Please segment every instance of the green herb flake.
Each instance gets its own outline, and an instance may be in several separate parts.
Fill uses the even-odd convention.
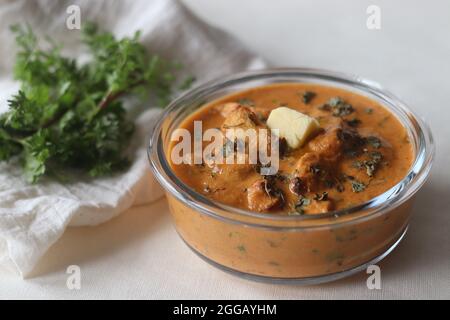
[[[314,200],[319,201],[324,201],[328,200],[328,192],[324,192],[320,193],[316,193],[314,197]]]
[[[319,109],[326,111],[331,111],[333,116],[338,117],[343,117],[348,115],[354,112],[354,110],[353,106],[343,100],[342,98],[338,97],[333,97],[326,103],[321,106],[319,106]]]
[[[351,182],[352,190],[353,192],[358,193],[364,191],[366,189],[366,185],[363,183],[357,180],[354,179],[349,182]]]
[[[303,196],[300,196],[297,202],[296,202],[294,206],[295,212],[296,212],[301,215],[305,213],[303,208],[311,204],[311,200]]]
[[[356,160],[358,161],[353,161],[352,166],[354,168],[358,169],[362,169],[364,166],[364,162],[362,161],[360,161]]]
[[[375,151],[373,151],[369,153],[369,158],[370,156],[371,160],[376,161],[378,162],[382,160],[383,156],[381,152]]]
[[[242,98],[237,101],[237,102],[242,105],[253,106],[255,106],[255,104],[253,100],[248,98]]]
[[[340,117],[342,117],[351,114],[353,111],[353,107],[349,104],[342,104],[335,108],[333,108],[333,116]]]
[[[332,98],[328,101],[328,105],[332,107],[333,108],[338,106],[339,105],[344,103],[344,100],[342,98],[338,97],[334,97]]]
[[[373,148],[377,149],[381,147],[382,145],[381,141],[378,137],[372,136],[367,136],[366,139],[367,143],[373,147]]]
[[[311,91],[306,91],[301,94],[301,95],[303,103],[308,104],[310,103],[312,99],[316,96],[316,93]]]
[[[354,118],[350,120],[345,120],[346,124],[350,126],[351,127],[356,127],[361,124],[361,120],[357,119],[358,118]]]
[[[304,206],[306,206],[310,205],[311,201],[311,200],[305,197],[302,197],[298,200],[297,205]]]
[[[366,170],[366,174],[370,177],[374,177],[373,176],[377,168],[377,163],[373,161],[365,161],[364,165],[365,165]]]

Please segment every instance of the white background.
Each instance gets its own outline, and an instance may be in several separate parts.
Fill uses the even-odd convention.
[[[445,0],[435,1],[374,1],[354,0],[350,1],[226,0],[217,1],[199,0],[183,0],[192,10],[207,21],[232,33],[250,48],[276,66],[302,66],[323,68],[357,74],[381,83],[405,101],[431,125],[436,142],[436,159],[431,178],[418,195],[414,208],[414,214],[408,235],[393,254],[380,264],[382,272],[382,290],[367,290],[365,273],[333,283],[312,287],[270,285],[245,281],[223,273],[199,260],[179,239],[170,222],[165,201],[161,200],[150,206],[134,208],[117,218],[99,227],[70,229],[45,257],[30,280],[21,280],[14,274],[0,271],[0,298],[207,298],[259,299],[282,298],[314,298],[323,299],[350,298],[450,298],[450,144],[447,140],[450,135],[450,2]],[[82,274],[82,290],[67,290],[65,269],[71,264],[80,265]],[[381,30],[367,30],[366,25],[366,9],[371,3],[381,7]]]

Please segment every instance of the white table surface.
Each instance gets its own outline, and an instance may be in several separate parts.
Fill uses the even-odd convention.
[[[171,223],[166,202],[162,199],[151,205],[133,208],[115,219],[98,227],[72,228],[54,245],[38,266],[32,278],[24,280],[5,270],[0,270],[0,298],[90,298],[229,299],[295,299],[390,298],[395,299],[426,298],[450,298],[450,142],[450,80],[450,2],[443,0],[430,2],[405,0],[386,1],[290,1],[230,0],[224,1],[184,0],[199,16],[235,35],[251,48],[278,66],[303,66],[325,68],[361,75],[379,82],[410,104],[414,110],[425,118],[432,128],[436,142],[436,159],[430,180],[418,194],[408,235],[391,256],[381,263],[382,290],[367,290],[365,273],[329,284],[308,287],[262,284],[240,279],[224,273],[204,263],[180,241]],[[366,7],[372,3],[381,7],[381,30],[367,30],[366,25]],[[66,285],[68,265],[79,265],[81,269],[81,290],[69,290]]]

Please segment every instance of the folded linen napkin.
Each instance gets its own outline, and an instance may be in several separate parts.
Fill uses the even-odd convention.
[[[195,75],[200,82],[219,76],[247,69],[264,67],[264,62],[244,49],[242,45],[222,32],[200,21],[179,3],[174,0],[147,0],[95,1],[7,0],[0,5],[0,112],[6,111],[6,101],[19,87],[13,80],[11,70],[14,60],[14,38],[9,31],[9,24],[28,22],[37,34],[50,34],[52,38],[65,44],[63,52],[82,59],[83,52],[78,44],[79,31],[66,28],[67,8],[76,4],[80,9],[81,21],[95,21],[106,30],[110,30],[118,36],[131,35],[137,30],[142,30],[141,41],[151,50],[166,58],[178,60],[187,67],[185,71]],[[80,181],[63,184],[45,178],[38,185],[29,185],[24,181],[20,167],[14,163],[0,163],[0,266],[14,269],[23,277],[30,273],[39,260],[53,243],[62,235],[67,226],[95,225],[107,221],[133,205],[148,203],[162,197],[162,190],[150,174],[146,154],[146,147],[153,123],[160,113],[160,109],[150,107],[137,119],[137,129],[132,141],[135,157],[132,165],[126,173],[90,181]]]

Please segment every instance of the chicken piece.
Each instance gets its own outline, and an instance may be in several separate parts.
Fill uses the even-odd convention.
[[[227,118],[230,114],[230,113],[234,111],[240,107],[246,108],[254,113],[259,121],[264,121],[268,118],[271,111],[271,109],[263,108],[258,108],[258,109],[253,106],[244,106],[236,102],[229,102],[224,104],[217,107],[222,117]]]
[[[339,132],[338,131],[339,138],[342,142],[342,149],[344,154],[350,154],[355,155],[360,154],[366,142],[364,138],[359,135],[358,132],[351,129],[344,129]]]
[[[224,122],[223,121],[222,129],[235,128],[247,129],[252,128],[256,128],[257,120],[256,114],[249,109],[250,108],[244,107],[239,105],[227,115]]]
[[[230,108],[234,108],[228,115],[223,123],[222,128],[228,139],[235,142],[237,150],[238,150],[247,154],[252,154],[252,158],[259,156],[259,147],[265,148],[268,157],[271,153],[271,142],[272,134],[269,128],[267,127],[257,119],[257,115],[248,107],[244,107],[240,105],[236,107],[230,105]],[[232,131],[234,130],[225,131],[228,129],[243,129]],[[272,138],[276,139],[277,138],[274,134]],[[265,136],[264,140],[259,138]],[[254,131],[248,130],[249,129],[254,129]]]
[[[300,190],[299,192],[302,193],[301,190],[305,191],[311,191],[316,189],[318,185],[318,178],[321,173],[320,171],[322,167],[321,164],[321,159],[317,153],[310,152],[303,155],[298,161],[295,167],[294,177],[291,181],[290,188],[294,193],[299,194],[294,191]],[[302,189],[296,189],[294,185],[296,182],[296,178],[299,178],[302,183]]]
[[[235,102],[230,102],[219,106],[219,110],[222,117],[223,116],[225,118],[229,116],[231,112],[235,111],[238,108],[242,106],[239,103]]]
[[[343,144],[340,138],[340,134],[343,129],[337,128],[333,128],[317,136],[309,142],[309,146],[312,151],[316,153],[321,157],[329,161],[334,161],[338,159],[341,155],[342,149]]]
[[[234,157],[234,162],[229,164],[226,163],[226,159],[224,158],[222,163],[217,163],[211,164],[211,171],[213,175],[216,174],[226,177],[227,181],[232,181],[237,182],[241,181],[246,178],[250,174],[254,172],[256,165],[248,162],[250,162],[247,155],[245,155],[245,163],[238,163],[238,159]]]
[[[311,201],[307,208],[308,212],[308,213],[315,214],[326,213],[333,210],[334,208],[334,203],[332,200],[328,199],[329,200],[321,200],[323,201],[313,200]]]
[[[311,151],[304,154],[298,161],[295,167],[294,177],[291,181],[291,192],[298,194],[294,191],[299,191],[299,189],[300,188],[295,188],[295,178],[299,178],[303,184],[303,190],[300,191],[312,191],[316,190],[319,186],[320,181],[331,180],[331,175],[330,168],[332,168],[341,155],[343,148],[343,142],[341,139],[341,135],[343,130],[339,127],[334,127],[315,137],[308,145]]]
[[[283,203],[283,197],[281,191],[275,191],[269,186],[269,182],[264,179],[260,179],[253,183],[247,190],[247,195],[248,205],[249,209],[258,212],[262,212],[281,207]]]

